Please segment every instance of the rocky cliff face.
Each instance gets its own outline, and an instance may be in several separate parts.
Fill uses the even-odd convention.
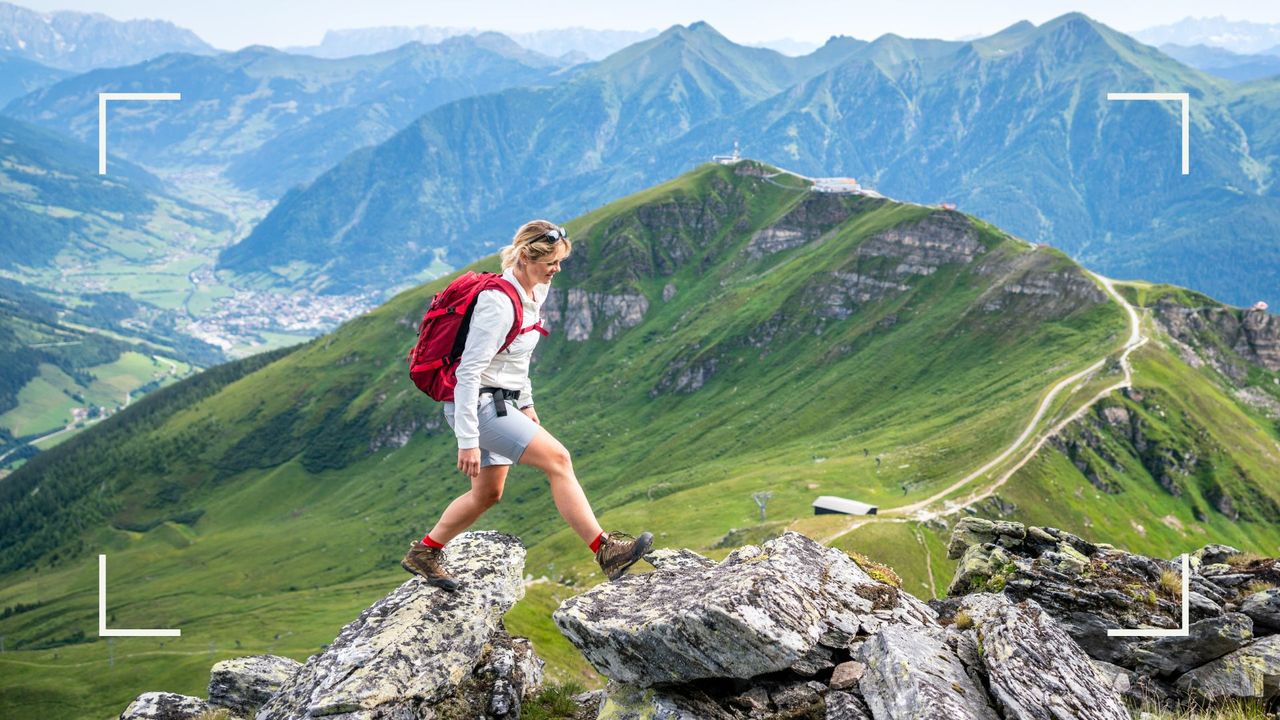
[[[1242,310],[1216,305],[1201,307],[1188,307],[1166,299],[1156,303],[1154,314],[1162,329],[1173,338],[1197,351],[1202,358],[1225,375],[1237,381],[1243,380],[1247,369],[1238,361],[1222,352],[1223,347],[1228,348],[1243,359],[1272,371],[1280,371],[1280,318],[1261,310]]]
[[[1090,543],[1059,530],[965,517],[955,528],[949,552],[962,558],[950,599],[926,605],[897,587],[890,570],[789,532],[760,546],[741,547],[719,563],[687,550],[657,550],[646,558],[654,569],[597,586],[565,601],[552,617],[565,635],[609,681],[606,688],[576,696],[575,720],[1022,720],[1127,720],[1126,697],[1181,702],[1229,697],[1269,700],[1280,693],[1280,566],[1275,559],[1244,559],[1232,548],[1210,545],[1192,556],[1192,624],[1187,637],[1105,638],[1105,627],[1176,626],[1177,604],[1167,588],[1170,563]],[[508,637],[499,618],[522,593],[523,550],[514,538],[495,533],[468,533],[449,545],[449,562],[464,584],[457,594],[444,593],[412,578],[361,614],[326,651],[302,664],[260,655],[215,665],[208,701],[165,693],[143,693],[120,718],[186,720],[223,708],[234,718],[313,718],[424,720],[514,718],[541,680],[541,664],[526,640]]]

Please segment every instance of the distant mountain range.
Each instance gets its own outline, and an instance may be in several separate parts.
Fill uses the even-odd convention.
[[[1162,52],[1187,65],[1230,80],[1244,82],[1280,75],[1280,52],[1273,54],[1239,54],[1226,49],[1202,44],[1190,46],[1185,46],[1169,43],[1159,46]]]
[[[1187,17],[1175,23],[1152,27],[1130,33],[1133,37],[1147,44],[1158,46],[1168,44],[1175,44],[1184,46],[1205,45],[1220,47],[1241,54],[1265,54],[1280,55],[1280,23],[1259,23],[1239,20],[1233,21],[1222,16],[1212,17]]]
[[[1280,84],[1236,85],[1205,75],[1077,13],[1037,26],[1024,22],[974,42],[907,40],[889,34],[870,44],[844,37],[801,59],[735,45],[704,23],[674,28],[581,70],[572,80],[553,87],[511,90],[439,106],[382,145],[354,153],[305,189],[286,195],[244,241],[222,253],[222,266],[246,273],[287,266],[332,291],[383,286],[446,250],[455,263],[489,252],[528,216],[569,216],[677,173],[740,141],[745,153],[811,176],[850,175],[895,197],[924,202],[953,201],[1030,239],[1055,244],[1105,273],[1183,283],[1235,303],[1280,299],[1280,249],[1270,231],[1280,210],[1272,169],[1280,148],[1273,109],[1280,100]],[[1168,104],[1108,102],[1107,92],[1180,88],[1192,93],[1191,175],[1180,175],[1178,108]]]
[[[171,52],[211,54],[217,51],[192,32],[166,21],[154,20],[118,21],[101,14],[64,11],[42,13],[0,1],[0,55],[23,58],[52,68],[81,72],[96,68],[134,64]]]
[[[483,34],[487,31],[481,29],[432,26],[384,27],[329,30],[318,45],[287,47],[285,51],[322,57],[336,58],[377,53],[395,48],[410,42],[433,44],[452,37]],[[627,46],[658,35],[656,28],[642,31],[597,29],[572,27],[525,32],[502,32],[508,37],[525,47],[550,57],[580,61],[599,60]]]
[[[608,179],[615,172],[621,175],[629,157],[673,140],[709,119],[737,113],[845,60],[865,43],[849,39],[834,41],[810,56],[792,59],[774,51],[733,45],[704,22],[685,27],[677,26],[652,39],[630,46],[555,87],[514,89],[446,105],[432,111],[382,145],[355,152],[304,190],[288,193],[247,239],[223,252],[221,266],[238,271],[261,272],[300,261],[304,277],[326,288],[387,287],[444,251],[457,264],[490,249],[528,213],[556,211],[563,216],[618,195],[629,187]],[[664,177],[693,159],[686,156],[652,164],[643,175]]]
[[[307,182],[357,148],[381,142],[430,109],[460,98],[512,87],[555,82],[562,63],[526,49],[499,34],[449,38],[433,46],[413,43],[379,54],[334,60],[289,54],[263,46],[212,56],[173,53],[132,66],[99,70],[79,75],[16,100],[3,109],[5,114],[54,129],[87,142],[96,142],[98,93],[141,89],[183,93],[181,102],[118,105],[111,110],[111,153],[153,167],[169,170],[222,165],[227,175],[242,187],[274,198],[295,184]]]

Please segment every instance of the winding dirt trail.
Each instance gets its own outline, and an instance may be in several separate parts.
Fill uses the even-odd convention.
[[[954,514],[993,495],[1051,439],[1089,410],[1094,404],[1116,391],[1132,386],[1132,368],[1129,358],[1132,352],[1147,342],[1148,338],[1142,334],[1141,322],[1137,310],[1114,289],[1114,280],[1090,273],[1103,287],[1111,298],[1125,310],[1130,322],[1130,335],[1122,349],[1119,360],[1123,373],[1123,379],[1099,392],[1070,415],[1052,426],[1028,447],[1023,446],[1036,434],[1036,430],[1059,393],[1085,380],[1104,366],[1111,353],[1084,369],[1054,384],[1045,395],[1034,414],[1018,437],[997,456],[976,470],[927,498],[910,504],[880,509],[879,515],[854,517],[832,535],[821,540],[826,544],[869,522],[891,522],[922,521]],[[961,500],[946,502],[946,498],[968,486],[1020,451],[1022,455],[1018,462],[972,494]],[[942,508],[930,508],[940,503],[945,503]]]

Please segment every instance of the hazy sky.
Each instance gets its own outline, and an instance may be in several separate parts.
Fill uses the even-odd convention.
[[[989,34],[1024,18],[1038,24],[1069,11],[1080,11],[1119,30],[1130,32],[1192,16],[1221,15],[1229,19],[1268,23],[1280,22],[1280,3],[1273,0],[1175,0],[1132,2],[1113,0],[988,0],[984,2],[953,0],[858,1],[816,0],[646,0],[642,2],[610,2],[606,0],[383,0],[201,0],[18,0],[16,4],[42,11],[62,9],[104,13],[116,19],[161,18],[192,30],[216,47],[233,50],[253,43],[280,46],[317,44],[327,29],[398,25],[435,25],[513,31],[579,26],[603,29],[649,29],[706,20],[736,43],[760,42],[783,38],[820,42],[837,33],[869,40],[887,32],[913,37],[961,38]]]

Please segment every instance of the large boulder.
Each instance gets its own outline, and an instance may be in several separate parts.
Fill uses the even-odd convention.
[[[510,642],[500,621],[507,610],[523,595],[522,573],[525,551],[517,538],[494,532],[464,533],[446,547],[446,563],[461,582],[459,591],[451,593],[433,587],[413,576],[342,629],[335,641],[322,654],[312,657],[259,712],[257,720],[295,720],[322,717],[346,720],[422,716],[432,705],[445,704],[462,706],[475,717],[516,717],[520,706],[511,700],[521,694],[496,687],[499,681],[521,686],[541,678],[521,678],[517,669],[529,665],[518,661],[514,648],[508,661],[494,653]]]
[[[1243,647],[1253,639],[1253,622],[1248,616],[1238,613],[1227,613],[1217,617],[1209,618],[1192,623],[1186,636],[1162,637],[1139,646],[1134,651],[1134,657],[1143,673],[1165,677],[1178,675]]]
[[[1280,694],[1280,635],[1272,635],[1255,642],[1183,675],[1175,682],[1179,689],[1209,698],[1246,698],[1269,699]]]
[[[293,659],[270,655],[253,655],[222,661],[213,666],[208,687],[208,702],[213,707],[227,709],[232,716],[250,718],[299,671],[302,665]]]
[[[1103,683],[1090,659],[1053,618],[1032,601],[1010,604],[1006,602],[984,612],[974,609],[972,617],[990,690],[1008,720],[1051,720],[1055,718],[1072,718],[1076,720],[1128,720],[1129,716],[1119,694],[1112,685]]]
[[[846,648],[859,633],[867,635],[893,624],[936,625],[935,613],[926,605],[895,587],[873,579],[849,556],[796,533],[787,533],[761,546],[740,547],[719,563],[705,563],[684,556],[679,562],[661,562],[654,572],[630,575],[566,600],[552,616],[563,633],[601,673],[619,682],[646,686],[708,678],[748,678],[790,667],[798,662],[813,671],[826,664],[814,647]]]
[[[119,720],[195,720],[210,710],[210,706],[202,699],[178,694],[162,692],[147,692],[138,696],[120,715]]]
[[[970,677],[961,661],[948,647],[945,632],[940,628],[898,625],[886,627],[861,645],[861,657],[866,669],[858,685],[864,700],[875,720],[998,720],[999,716],[991,707],[986,691]]]

